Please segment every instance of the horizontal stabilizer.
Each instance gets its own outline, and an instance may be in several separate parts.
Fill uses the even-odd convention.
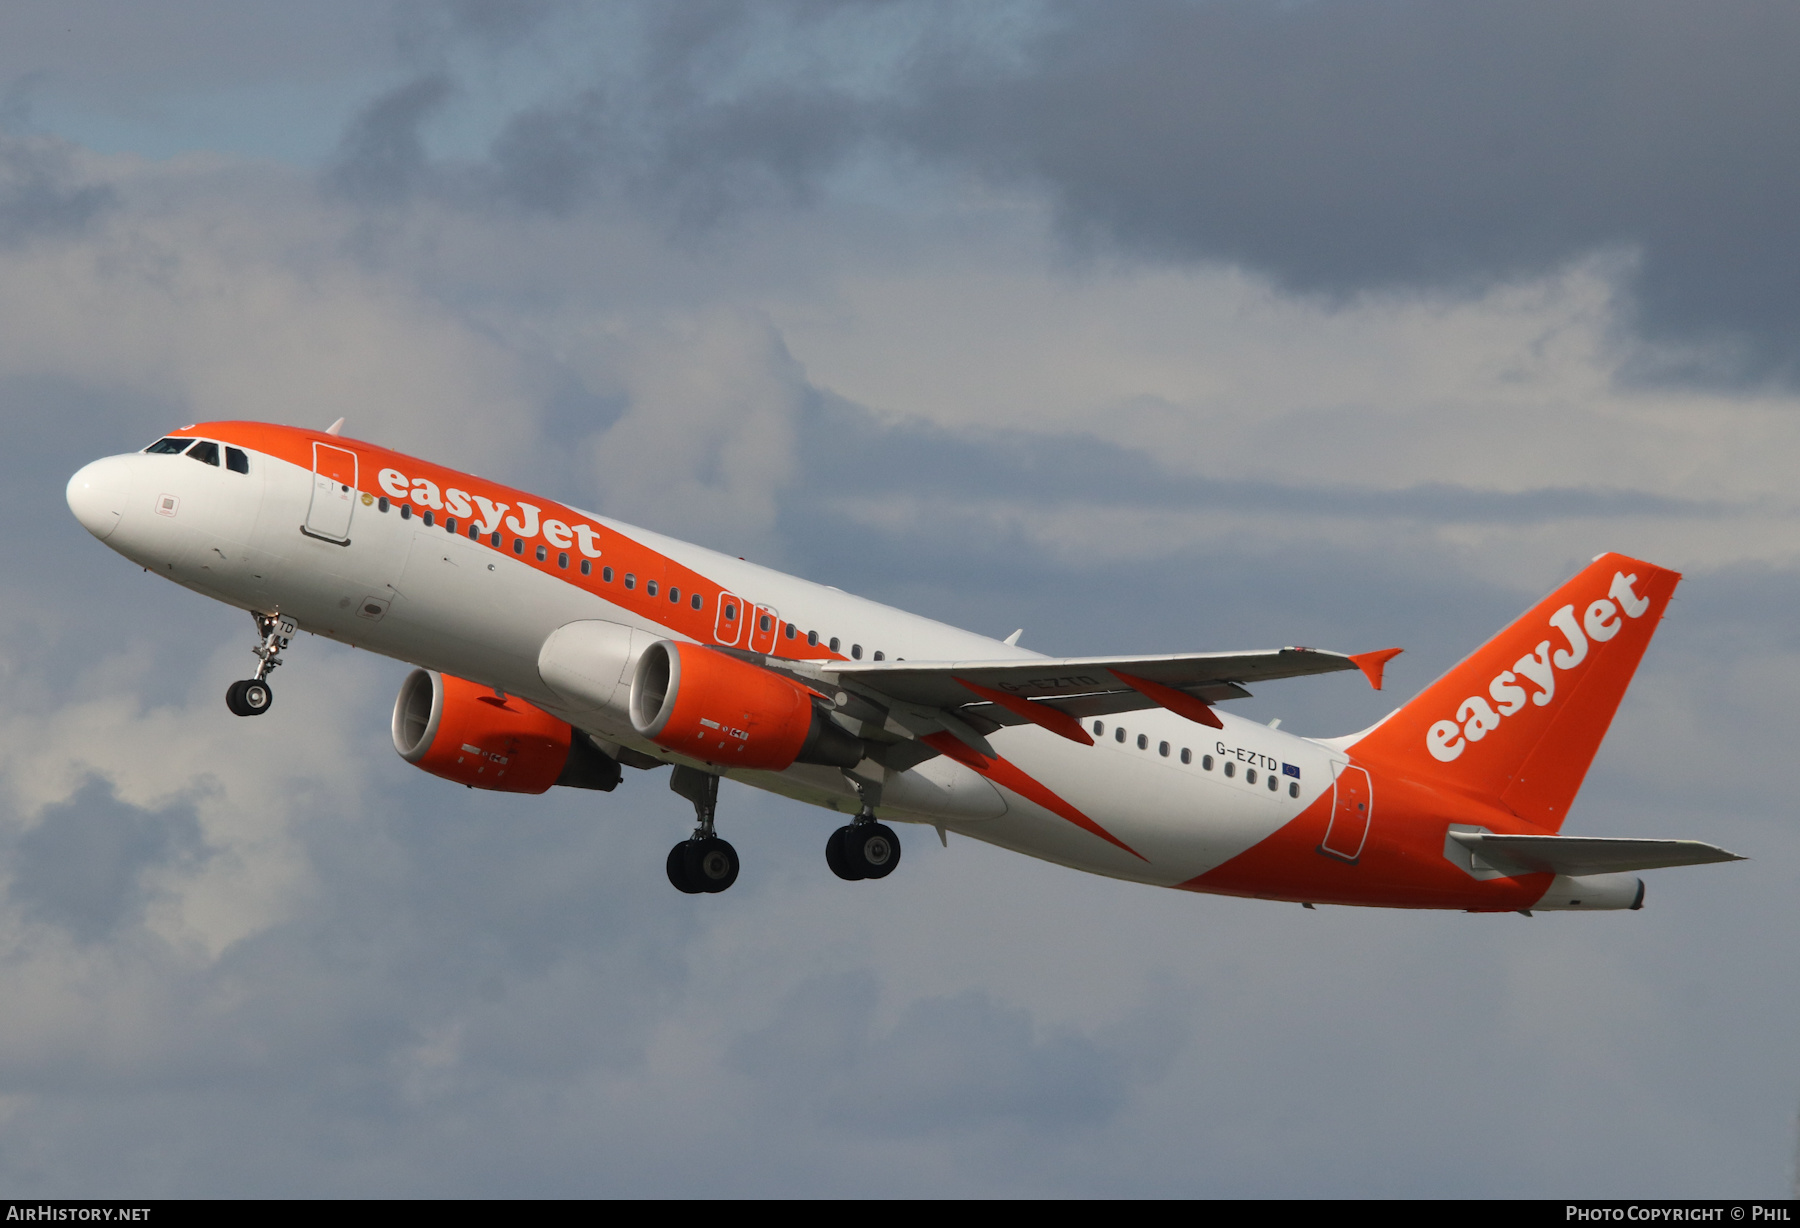
[[[1508,875],[1545,872],[1574,876],[1635,871],[1746,859],[1713,845],[1693,840],[1584,837],[1553,835],[1502,835],[1452,830],[1449,836],[1470,850],[1476,869],[1492,869]]]

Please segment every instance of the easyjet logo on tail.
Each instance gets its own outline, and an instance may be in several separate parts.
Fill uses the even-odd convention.
[[[1551,703],[1556,693],[1556,673],[1575,669],[1587,659],[1590,641],[1601,644],[1614,638],[1625,624],[1625,618],[1638,619],[1648,611],[1651,602],[1632,591],[1639,577],[1618,572],[1613,577],[1608,596],[1592,601],[1578,620],[1573,603],[1561,607],[1548,618],[1548,625],[1566,641],[1566,647],[1555,647],[1549,638],[1490,681],[1487,697],[1472,696],[1460,702],[1454,718],[1434,722],[1425,733],[1426,748],[1437,761],[1448,763],[1458,758],[1470,743],[1478,742],[1499,728],[1504,720],[1532,706],[1543,707]]]

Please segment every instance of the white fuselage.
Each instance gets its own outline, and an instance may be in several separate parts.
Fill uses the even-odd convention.
[[[490,546],[398,514],[357,491],[346,545],[304,533],[316,477],[290,461],[252,451],[247,474],[173,455],[128,454],[97,461],[70,480],[70,503],[86,526],[115,550],[157,574],[232,606],[290,617],[308,632],[516,694],[604,740],[676,763],[681,757],[641,739],[621,713],[572,707],[539,676],[540,651],[556,629],[580,620],[604,620],[644,632],[643,640],[685,637],[647,615]],[[933,758],[884,782],[881,816],[933,825],[1082,870],[1161,885],[1186,883],[1270,836],[1328,791],[1346,756],[1322,744],[1222,714],[1223,729],[1207,728],[1159,707],[1086,722],[1097,744],[1085,747],[1032,724],[1002,728],[990,736],[999,754],[1140,854],[1136,857],[1009,788],[999,787],[950,757]],[[592,521],[706,577],[750,606],[872,657],[920,661],[1033,659],[1027,650],[609,519],[584,513]],[[733,779],[842,812],[855,812],[857,795],[837,768],[797,765],[783,772],[731,771]]]

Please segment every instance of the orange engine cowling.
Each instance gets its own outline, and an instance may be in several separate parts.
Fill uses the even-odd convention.
[[[721,766],[780,771],[797,762],[853,768],[865,755],[863,742],[830,719],[812,691],[785,676],[700,645],[663,640],[646,647],[635,670],[630,695],[630,714],[634,728],[650,741],[681,754]]]
[[[493,689],[439,672],[418,669],[404,681],[395,704],[392,725],[394,748],[409,762],[434,775],[485,790],[538,794],[557,784],[610,791],[620,782],[620,765],[565,722],[516,697],[498,695]]]

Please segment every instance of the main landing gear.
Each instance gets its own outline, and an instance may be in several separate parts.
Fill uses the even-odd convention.
[[[690,894],[723,892],[737,880],[740,866],[738,856],[730,844],[713,834],[719,777],[696,769],[677,765],[670,779],[671,789],[692,802],[696,810],[697,824],[693,836],[672,848],[665,863],[670,883],[680,891]]]
[[[877,820],[873,808],[877,786],[873,786],[846,772],[846,776],[857,791],[861,804],[858,815],[851,824],[836,829],[829,837],[826,848],[826,858],[829,868],[841,879],[849,881],[884,878],[896,868],[901,856],[901,846],[893,830]]]
[[[229,710],[237,716],[255,716],[267,711],[272,702],[272,691],[266,679],[268,674],[281,664],[279,654],[289,643],[298,628],[292,618],[253,612],[261,643],[252,651],[261,660],[254,676],[234,683],[227,689],[226,702]]]

